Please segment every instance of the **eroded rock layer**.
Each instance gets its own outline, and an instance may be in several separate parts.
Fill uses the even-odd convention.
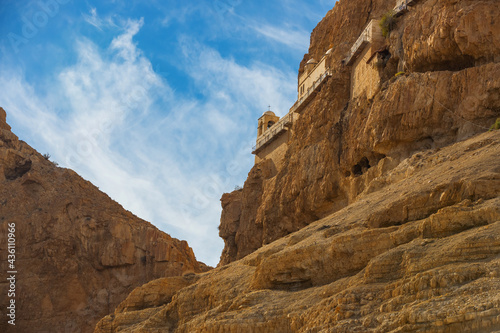
[[[346,332],[496,332],[500,329],[500,165],[498,158],[500,151],[500,131],[482,134],[444,148],[429,149],[413,154],[385,173],[384,166],[393,162],[387,157],[371,168],[372,180],[354,203],[260,249],[242,259],[203,274],[154,281],[135,290],[115,311],[113,315],[105,317],[96,327],[95,333],[128,332],[154,333],[161,332],[249,332]]]
[[[125,210],[90,183],[68,169],[59,168],[14,135],[6,121],[5,111],[0,108],[0,225],[2,270],[0,274],[0,307],[5,310],[9,301],[7,294],[8,286],[6,273],[8,224],[15,224],[16,274],[16,327],[8,325],[6,317],[0,321],[0,332],[91,332],[98,320],[110,312],[136,287],[156,278],[203,271],[206,266],[196,261],[192,250],[187,243],[173,238]]]
[[[299,75],[310,58],[320,59],[329,48],[328,60],[332,75],[294,123],[293,132],[283,164],[277,169],[271,158],[255,164],[243,188],[223,196],[220,234],[226,244],[218,268],[206,273],[174,280],[160,280],[137,289],[111,314],[98,323],[95,333],[136,332],[249,332],[324,332],[346,333],[357,332],[500,332],[500,131],[486,131],[500,114],[500,31],[497,1],[419,0],[408,12],[396,19],[382,52],[384,61],[379,63],[380,82],[372,99],[362,94],[352,100],[350,96],[351,70],[342,61],[366,24],[394,7],[395,2],[384,0],[340,0],[314,30],[309,51],[301,64]]]

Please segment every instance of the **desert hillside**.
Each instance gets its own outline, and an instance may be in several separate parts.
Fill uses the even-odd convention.
[[[11,299],[15,299],[15,326],[9,325],[5,319],[0,322],[0,332],[91,332],[99,319],[108,314],[136,287],[156,278],[206,270],[206,266],[196,261],[192,250],[185,241],[174,239],[147,222],[139,219],[71,170],[58,167],[12,133],[6,121],[6,112],[0,107],[0,234],[2,238],[0,249],[2,264],[0,291],[2,295],[0,306],[5,310]],[[11,268],[7,268],[8,245],[6,241],[13,225],[15,257]],[[8,297],[11,282],[6,279],[12,275],[6,271],[16,271],[14,297]]]
[[[102,319],[96,327],[95,333],[129,332],[497,332],[500,327],[500,131],[487,131],[500,115],[500,11],[495,0],[430,0],[408,1],[368,0],[340,0],[312,32],[310,49],[298,68],[298,101],[282,119],[267,111],[259,120],[255,163],[242,189],[223,195],[220,235],[226,242],[219,266],[210,272],[153,281],[133,291],[113,314]]]

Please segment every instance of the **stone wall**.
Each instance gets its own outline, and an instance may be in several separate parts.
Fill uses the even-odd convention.
[[[298,88],[298,99],[302,98],[306,94],[308,90],[313,84],[317,80],[319,79],[322,74],[326,72],[326,56],[324,56],[319,63],[314,67],[310,73],[305,73],[299,77],[298,83],[299,81]],[[305,88],[301,89],[302,85]]]
[[[373,48],[373,44],[369,44],[360,55],[355,62],[352,69],[351,80],[351,98],[356,98],[364,94],[369,99],[373,97],[379,88],[381,79],[379,70],[370,60],[372,54],[377,50]]]
[[[374,53],[381,48],[385,44],[385,40],[382,35],[378,20],[373,19],[368,24],[360,37],[365,35],[369,43],[357,58],[352,66],[351,83],[351,98],[355,98],[360,96],[364,93],[366,93],[366,98],[371,99],[379,89],[381,79],[380,74],[380,70],[374,65],[374,61],[372,61]]]
[[[269,144],[258,153],[256,154],[255,159],[256,164],[264,160],[264,159],[268,159],[272,160],[275,166],[278,171],[282,168],[283,162],[288,146],[288,142],[291,136],[290,129],[281,134]]]

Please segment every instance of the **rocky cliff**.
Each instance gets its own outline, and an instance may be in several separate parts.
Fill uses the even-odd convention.
[[[151,224],[136,217],[71,170],[57,167],[12,133],[6,121],[5,111],[0,108],[0,249],[2,265],[0,288],[0,308],[7,309],[9,283],[6,278],[7,266],[7,237],[10,225],[15,224],[15,263],[16,277],[15,290],[16,316],[15,327],[7,324],[6,315],[0,322],[0,332],[91,332],[98,320],[109,313],[136,287],[157,278],[207,270],[204,265],[196,261],[192,250],[185,241],[179,241],[160,231]]]
[[[203,274],[157,280],[136,289],[111,315],[104,318],[96,327],[95,333],[126,332],[205,332],[212,333],[231,332],[268,333],[293,332],[378,332],[497,332],[500,328],[500,166],[498,159],[500,148],[500,132],[495,130],[443,148],[429,149],[412,155],[387,172],[383,172],[383,167],[371,167],[378,175],[354,203],[289,235],[262,247],[246,257]]]
[[[202,274],[154,281],[137,289],[109,316],[102,319],[96,327],[95,333],[128,332],[274,332],[393,332],[498,332],[500,326],[500,131],[486,131],[500,114],[500,9],[494,0],[421,0],[396,21],[386,40],[386,60],[380,68],[382,82],[374,97],[350,99],[351,70],[342,61],[370,19],[377,19],[394,7],[395,2],[383,0],[340,0],[314,30],[309,51],[300,65],[299,75],[310,58],[318,59],[333,46],[328,59],[332,75],[293,125],[293,135],[282,167],[278,170],[270,159],[253,166],[243,189],[223,195],[220,234],[226,244],[218,268]]]
[[[350,100],[351,68],[342,62],[367,23],[372,19],[378,19],[395,6],[395,1],[381,0],[340,0],[312,32],[310,48],[300,66],[299,75],[303,72],[304,64],[311,58],[318,60],[328,49],[332,48],[328,61],[333,74],[312,102],[307,105],[294,125],[293,133],[282,169],[275,171],[266,161],[256,164],[250,172],[243,189],[223,196],[220,235],[226,242],[221,258],[221,265],[240,259],[262,246],[300,229],[357,201],[361,193],[383,185],[372,180],[389,171],[415,152],[442,147],[482,132],[489,127],[500,114],[500,8],[497,0],[420,0],[406,13],[397,19],[386,40],[389,57],[380,68],[382,83],[377,94],[371,100],[363,96]],[[398,71],[404,71],[405,75],[394,76]]]

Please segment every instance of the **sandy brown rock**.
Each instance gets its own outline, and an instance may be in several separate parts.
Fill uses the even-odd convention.
[[[121,331],[141,322],[156,314],[161,310],[162,306],[171,302],[174,295],[180,290],[192,284],[198,280],[198,276],[192,273],[179,277],[171,277],[154,280],[144,285],[133,290],[129,295],[116,309],[114,313],[105,317],[97,324],[96,329],[101,332],[110,332]]]
[[[333,73],[312,102],[302,111],[299,119],[294,124],[293,133],[283,165],[279,172],[267,178],[260,187],[245,185],[237,200],[246,220],[254,223],[243,223],[239,220],[227,220],[224,211],[221,222],[228,229],[235,229],[236,238],[222,235],[226,242],[221,265],[236,260],[264,245],[289,234],[358,200],[358,196],[369,186],[380,189],[384,184],[371,181],[396,166],[413,153],[427,149],[443,147],[487,130],[500,114],[499,20],[491,19],[499,15],[496,1],[457,1],[453,0],[433,1],[420,1],[401,17],[386,41],[391,57],[382,72],[383,82],[374,98],[369,100],[365,96],[350,100],[350,68],[343,65],[342,60],[369,20],[380,17],[396,4],[391,1],[373,0],[339,1],[312,32],[309,53],[305,55],[299,71],[311,56],[318,60],[329,47],[334,47],[329,60]],[[397,70],[407,70],[407,75],[394,76]],[[248,176],[249,184],[253,181],[253,169]],[[262,168],[258,163],[254,168]]]
[[[6,113],[4,109],[0,107],[0,129],[5,130],[9,130],[11,129],[9,125],[6,122]]]
[[[312,33],[310,49],[300,67],[311,57],[319,59],[326,50],[333,47],[330,59],[333,74],[314,99],[302,112],[293,129],[294,134],[281,169],[273,171],[263,163],[255,164],[242,190],[223,195],[220,235],[226,244],[218,268],[202,275],[191,285],[179,290],[167,304],[140,310],[140,321],[117,328],[119,321],[107,316],[105,328],[97,327],[96,332],[361,332],[495,332],[500,330],[500,166],[500,131],[484,133],[500,114],[500,65],[498,58],[497,22],[490,19],[498,10],[492,1],[421,1],[397,22],[386,43],[392,57],[382,71],[383,82],[373,100],[363,97],[351,100],[349,95],[350,69],[341,62],[367,22],[392,8],[393,2],[382,0],[341,1],[329,12]],[[393,76],[400,69],[407,69],[406,75]]]
[[[124,325],[122,320],[109,317],[106,329],[98,327],[95,332],[253,332],[496,332],[500,329],[500,165],[497,158],[500,151],[500,132],[495,130],[443,148],[430,149],[413,154],[391,169],[374,178],[370,183],[384,183],[384,187],[369,186],[354,203],[260,249],[240,260],[199,275],[194,283],[179,290],[169,302],[160,306],[141,309],[139,322],[135,318],[132,325]],[[152,298],[159,291],[152,289]],[[145,288],[135,291],[142,295]]]
[[[429,0],[423,1],[398,23],[398,28],[391,34],[392,41],[401,39],[401,45],[396,41],[393,45],[403,46],[404,59],[408,68],[415,71],[456,70],[479,65],[489,62],[500,62],[500,23],[498,19],[500,12],[497,0],[473,0],[457,1],[449,0],[443,1]]]
[[[71,170],[57,167],[15,136],[6,123],[4,110],[0,108],[0,238],[0,250],[2,263],[7,263],[6,237],[8,223],[15,223],[17,280],[16,287],[16,309],[17,317],[15,329],[7,324],[7,320],[0,321],[0,332],[91,332],[99,319],[108,314],[136,287],[156,278],[204,270],[205,266],[197,262],[191,249],[186,242],[172,238],[149,223],[134,216]],[[0,307],[6,308],[7,296],[6,270],[2,264],[0,291]]]
[[[221,264],[226,264],[233,260],[242,258],[253,251],[253,249],[260,247],[262,243],[262,224],[256,223],[256,217],[262,200],[261,196],[262,190],[267,180],[276,175],[276,170],[273,163],[269,160],[265,160],[257,166],[252,169],[243,189],[235,191],[222,197],[221,202],[223,209],[219,231],[219,236],[225,240],[226,245],[221,256]]]

